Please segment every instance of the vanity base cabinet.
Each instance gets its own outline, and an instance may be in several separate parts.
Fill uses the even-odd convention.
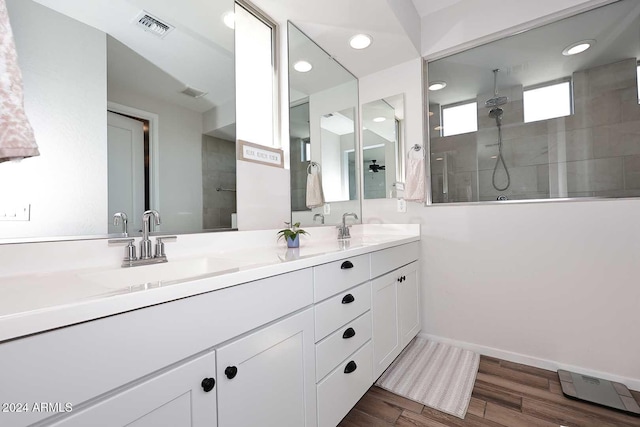
[[[372,281],[373,340],[373,376],[376,380],[416,335],[420,331],[419,290],[418,262],[414,262],[382,276]]]
[[[316,409],[314,323],[313,309],[308,309],[237,340],[217,350],[218,411],[219,423],[220,427],[247,427],[251,426],[270,427],[316,427]]]
[[[129,388],[125,391],[113,395],[85,409],[74,409],[70,416],[48,425],[55,427],[109,427],[118,426],[139,427],[174,426],[187,427],[217,427],[216,404],[216,396],[217,384],[211,382],[215,374],[215,351],[206,354]]]

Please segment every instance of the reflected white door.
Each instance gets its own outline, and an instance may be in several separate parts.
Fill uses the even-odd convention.
[[[121,233],[121,225],[113,226],[113,214],[117,212],[125,212],[129,219],[129,232],[141,230],[141,217],[144,210],[145,189],[144,184],[144,131],[142,122],[113,113],[108,112],[108,191],[109,233]]]

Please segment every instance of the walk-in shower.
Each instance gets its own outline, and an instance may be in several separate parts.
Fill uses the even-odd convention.
[[[501,69],[493,69],[494,79],[494,97],[485,102],[485,107],[490,108],[489,117],[495,119],[498,132],[498,153],[492,176],[492,186],[498,191],[503,191],[508,189],[510,185],[510,176],[509,171],[504,159],[502,149],[502,118],[504,111],[500,106],[507,104],[509,100],[507,96],[498,96],[497,76]],[[499,187],[496,182],[496,173],[500,163],[503,165],[506,176],[506,185],[503,187]]]

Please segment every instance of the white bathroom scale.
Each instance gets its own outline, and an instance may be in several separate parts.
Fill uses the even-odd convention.
[[[567,397],[585,401],[621,411],[633,415],[640,416],[640,407],[632,395],[627,387],[623,384],[602,379],[588,376],[563,370],[557,370],[563,393]]]

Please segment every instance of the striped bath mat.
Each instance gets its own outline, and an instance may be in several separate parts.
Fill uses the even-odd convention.
[[[463,419],[467,411],[479,364],[480,356],[473,352],[444,344],[429,341],[423,338],[418,337],[404,349],[400,355],[377,381],[376,385],[389,391],[443,412]]]

